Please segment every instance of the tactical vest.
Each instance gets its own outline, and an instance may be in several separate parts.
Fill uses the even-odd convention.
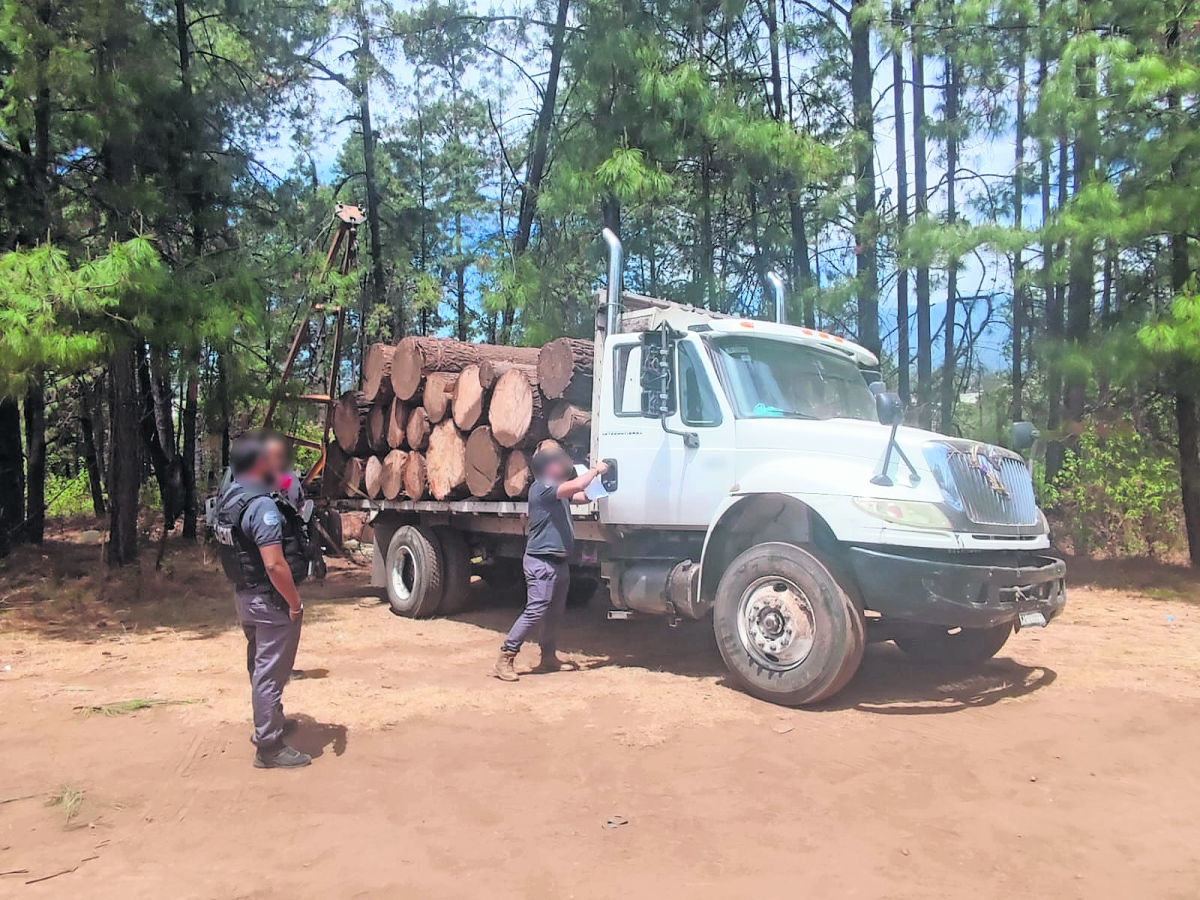
[[[295,582],[299,583],[307,577],[310,551],[306,526],[295,509],[285,500],[264,486],[247,486],[233,480],[218,498],[214,534],[225,573],[238,590],[271,585],[259,548],[241,528],[242,520],[250,504],[261,497],[271,497],[281,515],[282,551]]]

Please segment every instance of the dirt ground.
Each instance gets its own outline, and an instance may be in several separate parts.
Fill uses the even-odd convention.
[[[452,620],[414,621],[396,618],[345,566],[306,594],[309,604],[297,678],[284,696],[288,710],[302,719],[294,743],[318,758],[303,772],[252,769],[244,654],[228,591],[202,551],[171,552],[164,569],[104,578],[97,547],[63,541],[23,551],[0,568],[0,898],[229,898],[743,898],[785,895],[825,898],[1195,898],[1200,864],[1195,818],[1200,802],[1200,584],[1182,570],[1151,564],[1071,564],[1069,609],[1050,629],[1022,632],[992,663],[972,672],[914,669],[890,643],[871,647],[856,681],[826,707],[804,711],[773,708],[729,687],[710,630],[698,625],[671,630],[658,620],[606,622],[600,609],[569,612],[563,645],[579,669],[504,684],[485,676],[514,608],[477,610]],[[157,703],[128,713],[109,707],[136,699]],[[538,657],[532,648],[518,662],[528,669]]]

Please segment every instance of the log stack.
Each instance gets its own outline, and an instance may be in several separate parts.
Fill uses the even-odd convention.
[[[589,341],[561,337],[539,349],[467,343],[443,338],[408,337],[396,345],[372,344],[364,360],[362,390],[345,393],[333,406],[333,431],[322,488],[324,496],[379,500],[524,499],[531,481],[530,458],[539,441],[553,437],[582,461],[590,446],[594,348]]]

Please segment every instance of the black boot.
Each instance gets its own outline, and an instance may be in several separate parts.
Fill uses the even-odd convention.
[[[260,748],[256,754],[253,765],[257,768],[301,768],[311,764],[313,757],[281,743],[274,749]]]

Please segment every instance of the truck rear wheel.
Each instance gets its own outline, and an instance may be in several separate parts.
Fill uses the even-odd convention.
[[[1012,632],[1012,623],[1007,623],[990,628],[954,629],[931,627],[922,634],[894,638],[895,642],[911,660],[922,664],[939,665],[967,665],[981,663],[991,658],[1004,646]]]
[[[386,573],[385,584],[388,600],[395,614],[412,618],[425,618],[436,614],[443,595],[443,563],[442,552],[436,535],[431,529],[420,525],[405,525],[396,530],[389,544],[386,559]]]
[[[443,594],[437,611],[441,615],[454,615],[461,612],[467,607],[470,595],[471,575],[471,554],[466,540],[462,532],[452,527],[443,526],[433,528],[442,552],[443,568]]]
[[[791,544],[774,542],[757,545],[738,556],[725,572],[718,587],[714,611],[714,627],[720,651],[735,681],[753,696],[783,705],[796,706],[820,702],[845,686],[857,669],[863,654],[864,632],[861,614],[824,565],[808,551]]]

